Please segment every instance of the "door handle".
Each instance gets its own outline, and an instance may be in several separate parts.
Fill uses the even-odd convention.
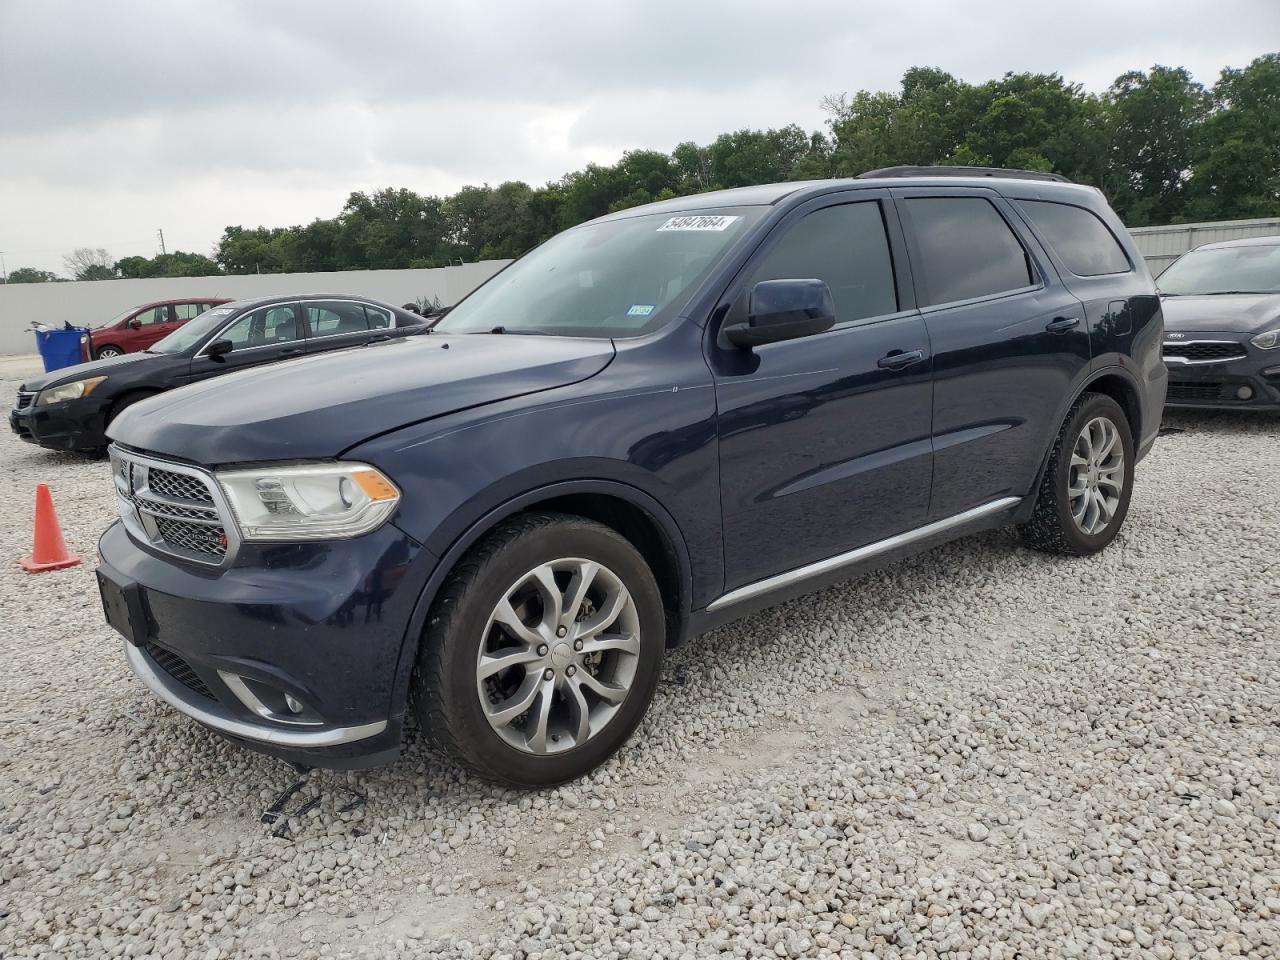
[[[924,352],[920,350],[911,351],[894,351],[879,359],[877,364],[881,369],[900,370],[924,360]]]
[[[301,347],[298,347],[285,349],[280,352],[280,356],[284,357],[297,355],[301,355],[303,351]]]
[[[1080,322],[1079,317],[1056,317],[1045,326],[1047,332],[1058,334],[1064,333],[1078,326]]]

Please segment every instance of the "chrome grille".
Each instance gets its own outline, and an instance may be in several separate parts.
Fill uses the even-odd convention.
[[[34,392],[18,391],[16,401],[16,409],[21,410],[30,406],[34,401],[36,395]]]
[[[1217,341],[1166,341],[1163,345],[1163,355],[1166,362],[1170,361],[1188,363],[1206,363],[1247,357],[1247,352],[1243,345],[1235,342]]]
[[[111,459],[121,518],[132,534],[158,549],[195,562],[218,565],[228,563],[239,541],[229,511],[211,475],[198,468],[175,464],[111,447]]]
[[[148,481],[150,489],[160,496],[209,504],[213,504],[213,498],[203,479],[189,475],[153,467],[149,471]]]

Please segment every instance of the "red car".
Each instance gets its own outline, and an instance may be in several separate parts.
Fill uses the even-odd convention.
[[[81,353],[85,361],[119,356],[123,354],[143,351],[187,322],[214,306],[230,302],[227,298],[185,298],[153,302],[132,308],[99,326],[91,328],[90,333],[82,338]]]

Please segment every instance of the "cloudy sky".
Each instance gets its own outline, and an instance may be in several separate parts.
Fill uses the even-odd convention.
[[[156,230],[163,227],[168,248],[208,253],[227,224],[284,225],[335,215],[350,191],[400,185],[425,193],[447,193],[464,184],[520,179],[539,184],[592,161],[611,162],[632,147],[662,149],[742,127],[823,126],[822,96],[861,89],[893,89],[906,67],[936,65],[975,83],[1011,71],[1055,71],[1096,91],[1121,72],[1157,63],[1184,65],[1207,84],[1227,65],[1242,66],[1280,38],[1279,0],[1075,0],[1067,6],[1018,0],[919,0],[901,5],[863,0],[736,0],[732,3],[662,0],[472,2],[280,0],[112,0],[0,0],[0,247],[7,265],[62,270],[62,254],[77,246],[105,247],[117,257],[158,253]]]

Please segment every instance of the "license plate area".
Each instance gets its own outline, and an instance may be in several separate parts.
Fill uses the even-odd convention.
[[[118,582],[98,569],[97,577],[103,610],[107,623],[134,645],[142,645],[148,637],[149,620],[140,587],[134,582]]]

